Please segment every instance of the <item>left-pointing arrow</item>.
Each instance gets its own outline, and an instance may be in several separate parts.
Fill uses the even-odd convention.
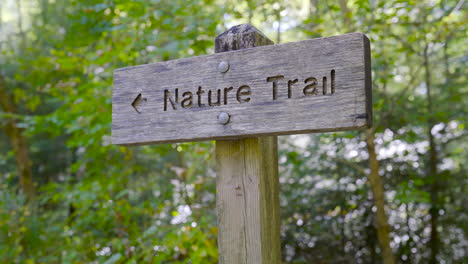
[[[141,93],[137,95],[137,96],[134,100],[131,105],[132,105],[132,106],[135,110],[136,112],[141,113],[141,108],[140,108],[143,104],[143,103],[147,101],[147,99],[142,97]]]

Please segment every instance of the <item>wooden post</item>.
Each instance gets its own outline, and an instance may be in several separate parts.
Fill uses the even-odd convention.
[[[219,264],[277,264],[281,263],[280,240],[279,187],[277,149],[277,136],[269,136],[234,140],[216,141],[216,155],[217,177],[216,190],[218,230]],[[236,26],[221,34],[216,38],[215,45],[216,52],[222,52],[274,44],[255,27],[248,24]]]

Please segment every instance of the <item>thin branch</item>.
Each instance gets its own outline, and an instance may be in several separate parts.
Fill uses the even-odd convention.
[[[396,99],[400,98],[404,97],[405,96],[407,92],[411,91],[415,88],[411,89],[410,89],[413,85],[415,81],[417,78],[416,77],[422,68],[421,64],[415,71],[410,74],[411,78],[407,85],[406,86],[401,92],[393,96],[394,99],[395,97],[395,100],[390,100],[391,102],[391,111],[386,112],[380,119],[378,123],[375,123],[371,129],[372,132],[375,132],[375,129],[379,126],[386,120],[388,119],[393,112],[393,109],[395,109]]]
[[[451,143],[458,140],[462,139],[467,136],[468,136],[468,133],[464,132],[466,133],[463,133],[459,135],[446,140],[446,141],[440,143],[443,147],[444,149]]]
[[[391,32],[388,34],[400,42],[404,47],[408,49],[415,54],[419,55],[417,56],[422,56],[422,54],[417,51],[409,44],[398,35],[397,35],[392,32]]]
[[[363,168],[355,163],[348,160],[339,158],[337,158],[333,159],[337,162],[355,169],[357,171],[362,174],[362,175],[367,177],[368,175]]]

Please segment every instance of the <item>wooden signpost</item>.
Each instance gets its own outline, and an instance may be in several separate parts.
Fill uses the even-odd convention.
[[[372,118],[370,57],[370,42],[364,34],[356,33],[276,45],[251,25],[238,25],[218,36],[215,41],[216,54],[117,69],[114,74],[112,126],[112,140],[114,144],[130,146],[134,145],[207,140],[216,140],[217,186],[216,194],[217,206],[219,256],[221,264],[273,264],[280,263],[280,246],[279,191],[277,149],[277,135],[361,129],[370,126]]]

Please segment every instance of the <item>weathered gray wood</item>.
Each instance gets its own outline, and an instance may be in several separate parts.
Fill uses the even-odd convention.
[[[234,27],[216,37],[215,42],[215,52],[218,53],[257,47],[261,46],[272,45],[275,43],[269,39],[261,32],[251,25],[249,24],[243,24]]]
[[[116,70],[114,74],[112,140],[114,144],[129,145],[223,139],[268,135],[277,135],[332,131],[365,128],[371,121],[370,64],[369,40],[361,32],[343,35],[247,49],[131,67]],[[220,43],[220,38],[216,39],[217,50],[238,48],[253,47],[272,43],[262,35],[246,32],[239,34],[232,32],[220,37],[231,40]],[[228,124],[219,123],[218,117],[222,111],[228,113],[230,117]],[[220,92],[220,106],[207,106],[209,90],[211,92],[211,103],[217,102],[218,88]],[[227,62],[229,66],[228,72],[220,72],[218,67],[221,62]],[[202,107],[198,105],[197,87],[202,87],[204,93],[200,95]],[[188,108],[181,107],[182,99],[190,96],[189,91],[192,95],[192,104],[189,99],[184,105]],[[244,85],[250,86],[250,95],[247,94],[248,89],[244,87],[237,99],[237,90]],[[326,95],[323,95],[323,77],[327,78]],[[306,86],[315,83],[311,77],[316,78],[316,91],[311,87],[304,90]],[[332,90],[332,70],[334,70],[334,94]],[[277,88],[276,99],[273,99],[273,86]],[[165,89],[169,92],[167,98],[172,98],[172,102],[165,99]],[[175,102],[175,89],[178,89],[178,103]],[[275,76],[283,76],[274,85]],[[224,88],[228,88],[226,98],[224,98]],[[172,103],[176,106],[178,110],[173,110]],[[247,29],[240,27],[239,32]]]
[[[220,264],[279,264],[281,259],[280,252],[280,229],[279,196],[278,162],[277,157],[277,137],[272,135],[267,137],[251,138],[228,141],[216,141],[216,155],[217,177],[216,189],[218,232],[218,241]],[[215,44],[218,52],[235,49],[241,49],[273,43],[252,26],[248,25],[241,25],[232,28],[226,32],[217,37]]]

